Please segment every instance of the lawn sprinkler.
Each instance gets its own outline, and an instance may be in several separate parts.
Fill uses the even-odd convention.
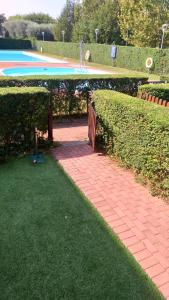
[[[38,132],[37,128],[35,128],[34,135],[34,142],[35,140],[34,145],[34,151],[32,155],[31,156],[31,160],[33,163],[34,164],[43,163],[44,161],[44,159],[42,153],[41,154],[38,150]]]

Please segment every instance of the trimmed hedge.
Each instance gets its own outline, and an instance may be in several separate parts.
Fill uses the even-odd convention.
[[[30,40],[15,39],[11,39],[5,38],[6,39],[1,38],[0,41],[0,50],[5,49],[32,49],[32,44]]]
[[[117,56],[115,60],[112,60],[111,55],[111,45],[101,44],[85,44],[85,52],[90,49],[91,55],[91,61],[95,63],[130,69],[145,72],[147,72],[146,65],[146,60],[148,57],[152,57],[154,61],[154,64],[152,69],[152,73],[159,74],[163,74],[169,73],[169,49],[148,48],[141,47],[123,46],[117,46]],[[43,51],[49,53],[71,58],[80,59],[80,52],[78,43],[73,43],[51,42],[44,42],[36,41],[35,44],[36,49],[40,52],[40,48],[43,47]]]
[[[144,76],[132,75],[115,75],[109,74],[103,75],[97,74],[99,75],[83,75],[51,76],[42,76],[12,77],[8,77],[0,76],[0,87],[25,86],[34,86],[45,87],[50,90],[57,89],[64,89],[69,92],[73,92],[77,89],[81,91],[87,91],[99,89],[109,89],[116,90],[133,95],[133,94],[137,94],[139,85],[147,83],[148,78]]]
[[[161,83],[163,84],[153,84],[143,85],[139,87],[139,92],[145,92],[149,94],[159,98],[160,99],[167,100],[165,101],[169,102],[169,84],[165,84]]]
[[[17,153],[21,151],[30,149],[34,141],[34,135],[35,127],[42,132],[46,132],[48,127],[48,109],[50,102],[50,93],[44,88],[25,88],[23,87],[19,88],[15,87],[11,88],[0,88],[0,160],[2,160],[7,156],[12,153]]]
[[[99,75],[82,75],[72,76],[42,76],[20,77],[16,78],[10,77],[0,77],[0,87],[13,86],[35,86],[44,87],[53,92],[53,110],[54,114],[59,115],[64,115],[81,114],[86,113],[87,109],[87,103],[88,95],[89,91],[99,89],[111,89],[116,90],[133,95],[137,94],[139,84],[143,84],[147,82],[147,78],[143,77],[129,76],[130,77],[125,76]],[[77,96],[76,94],[77,89],[81,93]]]
[[[169,82],[169,74],[165,74],[167,75],[162,75],[160,76],[160,80],[165,82],[165,83]]]
[[[108,154],[120,159],[126,167],[131,168],[137,173],[140,174],[140,178],[146,183],[150,185],[153,192],[169,198],[169,116],[169,110],[166,108],[134,98],[130,96],[116,92],[110,91],[94,91],[94,97],[96,110],[99,122],[98,137],[98,141],[100,141],[106,150]]]

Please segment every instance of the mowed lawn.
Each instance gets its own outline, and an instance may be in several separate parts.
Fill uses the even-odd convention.
[[[57,163],[51,158],[47,156],[44,164],[34,165],[26,158],[14,160],[0,166],[0,300],[23,300],[31,299],[36,300],[40,299],[49,300],[59,299],[78,300],[88,300],[92,299],[103,300],[121,299],[140,300],[164,299],[152,283],[117,239],[106,226],[97,213],[64,173]]]

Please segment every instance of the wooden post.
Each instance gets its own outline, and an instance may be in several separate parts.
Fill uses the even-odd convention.
[[[156,96],[152,95],[152,102],[155,102],[155,97]]]
[[[164,99],[162,105],[165,106],[167,106],[167,101],[165,100]]]
[[[89,143],[92,147],[92,148],[95,153],[96,147],[96,121],[97,123],[96,118],[96,113],[93,107],[92,108],[92,103],[89,103],[89,108],[88,113],[89,111],[88,118],[88,133]]]
[[[87,94],[87,117],[89,113],[89,105],[92,99],[92,91],[88,91]]]
[[[147,102],[149,98],[149,94],[147,93],[146,93],[146,98]]]
[[[48,116],[48,140],[52,142],[53,142],[53,117],[52,110],[51,99],[49,103]]]

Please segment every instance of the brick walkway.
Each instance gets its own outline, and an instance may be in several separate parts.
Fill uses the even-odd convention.
[[[64,122],[61,124],[56,124],[56,128],[54,132],[55,139],[61,141],[62,145],[53,150],[54,157],[58,160],[65,170],[72,178],[76,184],[89,199],[109,225],[119,237],[143,268],[156,284],[167,299],[169,299],[169,206],[162,200],[156,197],[152,197],[146,188],[136,182],[133,175],[130,171],[121,168],[107,157],[99,153],[92,153],[91,147],[87,143],[87,127],[85,119],[71,122]]]

